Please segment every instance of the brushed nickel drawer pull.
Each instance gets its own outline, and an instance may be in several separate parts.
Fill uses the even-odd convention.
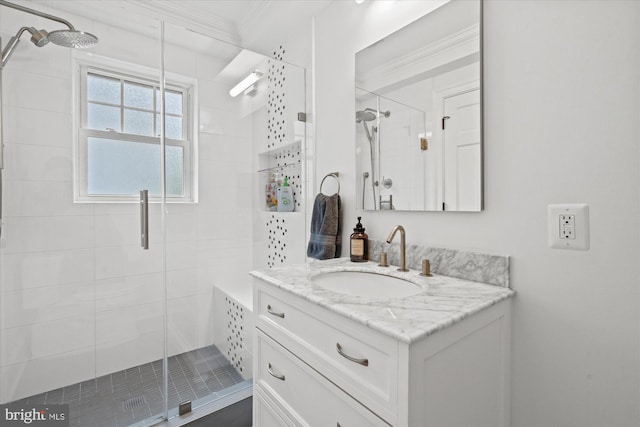
[[[345,358],[353,362],[360,364],[364,366],[368,366],[369,362],[368,359],[360,359],[354,358],[344,353],[340,344],[336,342],[336,348],[338,353]]]
[[[279,375],[273,372],[272,370],[272,366],[269,362],[268,365],[268,370],[269,374],[279,380],[284,381],[285,381],[285,376],[283,375]]]
[[[284,313],[280,313],[272,311],[272,309],[270,305],[267,305],[267,310],[269,314],[279,317],[284,318],[285,316],[285,314]]]

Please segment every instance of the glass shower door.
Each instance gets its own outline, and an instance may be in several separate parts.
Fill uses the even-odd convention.
[[[251,344],[251,312],[247,305],[251,304],[250,286],[245,286],[242,298],[230,292],[224,293],[225,286],[237,289],[235,283],[249,280],[248,272],[251,268],[252,206],[252,115],[249,107],[243,114],[238,100],[229,96],[229,86],[219,75],[231,59],[243,52],[240,48],[177,26],[165,23],[163,51],[164,80],[167,99],[165,112],[167,155],[167,167],[174,165],[174,174],[167,172],[166,238],[168,393],[169,416],[177,414],[180,406],[194,409],[210,403],[214,409],[251,395],[251,360],[248,348]],[[264,59],[261,55],[253,54],[260,60]]]
[[[11,403],[18,409],[28,410],[45,405],[68,405],[69,425],[88,426],[148,423],[165,415],[166,378],[164,374],[165,340],[165,270],[163,138],[159,138],[161,105],[160,23],[140,17],[138,22],[145,30],[136,32],[73,16],[65,11],[46,10],[88,27],[101,40],[94,48],[80,52],[48,46],[38,48],[26,42],[18,46],[2,71],[3,97],[2,101],[5,157],[3,175],[3,226],[0,242],[0,404]],[[0,6],[2,40],[8,40],[22,25],[48,28],[52,22]],[[147,216],[142,213],[139,190],[148,190]],[[142,230],[147,228],[148,249],[143,247]]]

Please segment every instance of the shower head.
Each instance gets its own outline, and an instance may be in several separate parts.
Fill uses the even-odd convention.
[[[364,110],[366,111],[357,111],[356,114],[356,123],[360,123],[364,121],[371,121],[375,119],[376,115],[371,112]]]
[[[43,47],[51,41],[55,44],[66,47],[77,48],[86,48],[94,46],[98,41],[97,37],[91,34],[75,30],[72,24],[66,20],[58,17],[3,0],[0,0],[0,6],[4,6],[61,23],[67,26],[69,30],[57,30],[50,33],[44,30],[37,30],[32,27],[22,27],[14,37],[12,37],[7,45],[1,52],[2,67],[4,67],[15,49],[22,34],[27,31],[32,35],[31,40],[37,47]]]
[[[381,111],[374,109],[369,108],[365,108],[365,111],[370,112],[373,114],[374,114],[379,117],[381,115],[382,115],[386,118],[388,118],[390,115],[390,111]]]
[[[90,33],[74,30],[58,30],[50,32],[48,36],[49,41],[60,46],[72,48],[88,48],[92,47],[98,43],[98,38]]]

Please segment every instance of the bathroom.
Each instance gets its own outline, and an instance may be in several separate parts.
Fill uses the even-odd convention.
[[[224,357],[236,357],[224,343],[228,333],[223,314],[229,310],[250,312],[252,300],[248,271],[268,267],[271,259],[284,263],[304,263],[312,201],[327,173],[338,172],[343,213],[343,257],[348,255],[350,230],[360,215],[370,239],[384,240],[397,223],[405,227],[407,244],[509,255],[512,290],[509,391],[510,426],[640,426],[640,253],[639,157],[640,115],[640,3],[631,1],[483,1],[483,210],[479,212],[377,212],[361,209],[361,182],[356,172],[356,135],[354,87],[356,53],[427,14],[434,6],[430,1],[334,1],[248,2],[234,12],[231,2],[211,2],[209,10],[173,8],[164,2],[17,1],[11,2],[59,17],[100,38],[98,44],[86,51],[31,45],[25,34],[2,74],[4,155],[1,251],[1,335],[2,403],[104,375],[216,343]],[[74,167],[74,117],[79,107],[72,68],[82,56],[99,68],[119,68],[122,62],[159,73],[165,63],[168,81],[176,74],[198,89],[197,202],[149,204],[149,251],[140,248],[139,203],[92,203],[79,200]],[[295,112],[306,112],[306,124],[287,133],[304,136],[298,184],[302,189],[302,206],[287,221],[286,261],[267,251],[270,213],[263,212],[262,160],[268,117],[260,80],[256,94],[231,98],[227,91],[245,76],[219,79],[225,65],[211,51],[231,60],[244,48],[286,68],[288,83],[295,86]],[[551,249],[547,243],[548,204],[584,203],[589,206],[590,247],[586,252]],[[2,47],[22,26],[58,30],[53,21],[0,5]],[[243,372],[230,396],[250,397],[251,343],[245,343]],[[153,416],[177,412],[177,407],[161,408]],[[222,394],[205,400],[224,405]],[[327,179],[325,191],[332,193],[335,183]],[[201,411],[195,395],[193,417]],[[24,394],[5,397],[24,386]],[[64,384],[58,382],[58,372],[64,372]]]

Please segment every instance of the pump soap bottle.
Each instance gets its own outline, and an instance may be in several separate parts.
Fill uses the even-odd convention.
[[[290,212],[294,211],[294,204],[293,193],[291,188],[288,182],[288,178],[285,175],[283,185],[278,190],[278,208],[277,208],[279,212]]]
[[[355,231],[350,237],[350,260],[353,262],[364,262],[368,260],[368,235],[365,233],[365,229],[362,225],[360,221],[362,217],[358,217],[358,222],[353,230]]]

